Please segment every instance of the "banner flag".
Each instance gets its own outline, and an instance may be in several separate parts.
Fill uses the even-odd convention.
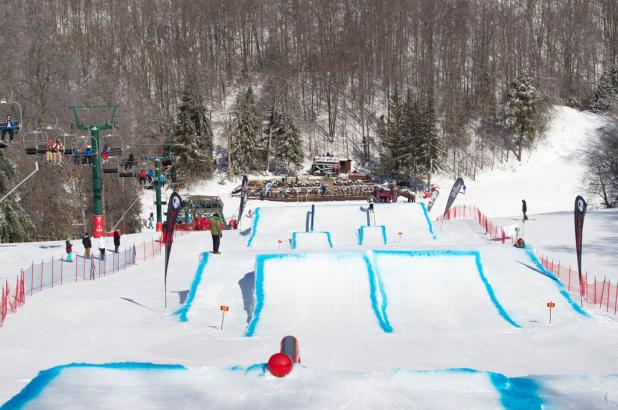
[[[585,281],[582,275],[581,261],[582,255],[582,239],[584,219],[586,214],[587,204],[581,196],[577,196],[575,200],[574,213],[575,236],[575,240],[577,257],[577,261],[579,277],[580,287],[580,292],[582,296],[585,295],[586,291],[585,286],[586,286]]]
[[[238,214],[238,223],[240,226],[240,223],[243,213],[248,197],[248,191],[247,193],[248,185],[248,176],[244,175],[242,180],[241,191],[241,195],[240,206]]]
[[[165,307],[166,305],[166,299],[167,295],[166,286],[168,266],[173,240],[174,231],[176,223],[177,217],[182,207],[182,200],[178,193],[174,192],[170,196],[168,203],[167,217],[163,233],[165,240],[165,275],[164,279],[165,295]]]
[[[455,182],[452,188],[448,198],[445,210],[443,214],[443,217],[447,215],[448,212],[455,200],[461,189],[465,186],[464,182],[462,178],[458,178]]]

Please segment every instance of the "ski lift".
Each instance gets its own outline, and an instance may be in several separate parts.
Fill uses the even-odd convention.
[[[163,165],[170,165],[171,163],[169,151],[170,151],[171,144],[156,143],[154,144],[143,144],[137,145],[138,153],[138,157],[140,161],[152,161],[156,159],[160,159]]]
[[[71,150],[71,154],[73,158],[73,162],[77,165],[89,165],[92,163],[92,159],[95,154],[90,143],[90,136],[82,135],[72,136],[70,142]],[[88,154],[88,148],[91,151]]]
[[[21,105],[16,101],[8,99],[0,98],[0,107],[5,105],[9,106],[17,106],[19,109],[19,118],[15,119],[16,125],[14,131],[14,135],[18,135],[22,125],[23,118],[23,114]],[[0,131],[4,131],[6,127],[6,121],[7,115],[11,115],[14,117],[12,112],[8,110],[7,114],[1,113],[0,122]],[[0,143],[0,148],[6,148],[6,145]]]
[[[28,131],[24,134],[22,139],[24,148],[26,155],[41,155],[46,154],[48,146],[48,141],[49,137],[46,131],[40,130],[35,130],[33,131]]]
[[[109,150],[109,157],[121,157],[123,152],[123,143],[122,138],[118,133],[113,132],[110,134],[102,135],[100,138],[100,143],[101,147],[107,146]]]
[[[110,156],[105,162],[101,164],[102,172],[105,174],[118,174],[119,172],[119,162],[118,158]]]

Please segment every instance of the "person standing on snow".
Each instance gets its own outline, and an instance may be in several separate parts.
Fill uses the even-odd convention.
[[[66,261],[68,262],[72,262],[72,244],[68,237],[65,243],[65,248],[67,256],[66,257]]]
[[[106,240],[105,236],[102,236],[99,238],[98,245],[100,253],[100,259],[104,261],[105,260],[105,256]]]
[[[120,244],[120,234],[118,230],[116,230],[114,231],[113,240],[115,249],[115,253],[119,253],[118,252]]]
[[[219,249],[221,234],[221,230],[222,226],[220,218],[218,213],[215,213],[210,219],[210,228],[212,237],[213,247],[213,254],[220,254]]]
[[[148,224],[147,228],[149,229],[153,229],[154,227],[154,216],[152,211],[148,219]]]
[[[82,239],[82,243],[84,247],[85,251],[84,256],[85,258],[89,258],[91,257],[91,253],[92,243],[88,233],[85,233]]]
[[[524,221],[528,220],[527,213],[527,206],[526,201],[522,199],[522,205],[523,221]]]

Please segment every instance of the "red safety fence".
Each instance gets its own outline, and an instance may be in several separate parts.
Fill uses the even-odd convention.
[[[2,290],[0,310],[0,327],[4,323],[7,314],[16,312],[18,307],[25,303],[25,296],[27,292],[31,297],[34,293],[70,282],[93,280],[121,271],[135,264],[139,261],[148,261],[160,256],[164,245],[158,240],[151,240],[128,247],[118,253],[111,251],[107,252],[105,257],[92,255],[89,259],[81,255],[76,255],[73,261],[69,262],[62,258],[53,258],[47,261],[43,260],[36,264],[33,260],[30,265],[23,269],[17,277],[14,288],[10,286],[7,278],[2,286]],[[184,235],[188,232],[182,231],[174,235]]]
[[[512,233],[506,232],[504,228],[494,223],[479,209],[475,206],[459,205],[458,206],[452,207],[443,218],[441,216],[437,221],[459,219],[468,219],[475,220],[481,227],[486,235],[488,235],[490,239],[496,241],[514,243],[516,239]]]
[[[605,275],[602,280],[596,275],[589,275],[586,271],[583,275],[583,285],[584,289],[583,296],[583,301],[590,305],[597,305],[603,311],[609,313],[618,314],[618,281],[612,282]],[[581,290],[578,271],[569,266],[562,265],[559,261],[540,255],[538,257],[545,269],[558,277],[568,291],[573,294],[574,300],[579,303],[582,299],[579,294]]]
[[[591,305],[597,305],[606,312],[612,312],[618,315],[618,281],[613,283],[604,276],[602,280],[596,275],[590,275],[586,272],[583,277],[583,284],[584,290],[582,299],[580,296],[580,289],[579,276],[577,271],[560,263],[560,261],[554,260],[539,254],[538,257],[545,269],[558,277],[568,291],[572,294],[575,301],[581,301]],[[492,241],[513,244],[517,239],[514,234],[503,226],[499,226],[493,222],[481,211],[475,206],[460,205],[451,208],[444,218],[441,217],[437,220],[470,219],[475,220]]]

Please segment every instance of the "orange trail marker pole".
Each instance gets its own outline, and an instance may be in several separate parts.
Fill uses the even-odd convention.
[[[221,304],[220,309],[222,312],[222,319],[220,329],[222,332],[224,322],[225,312],[229,311],[229,307]]]
[[[551,301],[547,303],[547,307],[549,308],[549,324],[551,324],[551,314],[552,308],[556,307],[555,306],[555,303],[552,301]]]

